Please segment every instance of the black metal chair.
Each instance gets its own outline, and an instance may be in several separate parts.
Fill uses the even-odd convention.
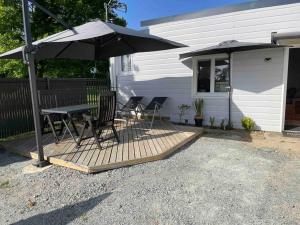
[[[143,98],[143,96],[133,96],[124,104],[123,104],[119,102],[118,103],[120,107],[119,108],[117,111],[117,113],[121,114],[125,114],[127,124],[128,122],[129,116],[130,118],[132,111],[135,115],[136,120],[137,119],[139,110],[139,105],[140,105]]]
[[[116,92],[114,91],[109,91],[111,92],[107,92],[101,93],[99,94],[98,107],[97,116],[95,117],[91,115],[87,115],[85,114],[83,115],[84,123],[81,125],[82,127],[79,137],[77,141],[77,146],[79,147],[82,141],[88,139],[92,137],[94,137],[97,144],[100,149],[102,148],[100,144],[100,143],[109,139],[116,138],[116,139],[119,144],[120,140],[116,130],[114,126],[115,113],[116,109]],[[105,138],[101,138],[102,131],[107,128],[109,128],[109,127],[112,129],[114,136],[109,137]],[[84,134],[86,130],[92,133],[92,135],[90,136],[85,136],[84,138]]]
[[[153,124],[155,117],[155,116],[158,112],[160,119],[161,119],[160,111],[168,97],[154,97],[151,101],[147,106],[140,104],[141,111],[143,116],[145,116],[145,114],[152,114],[152,118],[150,128],[151,131]]]

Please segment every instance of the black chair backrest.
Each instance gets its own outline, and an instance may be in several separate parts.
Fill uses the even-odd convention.
[[[39,103],[41,109],[52,108],[57,107],[74,105],[85,104],[87,103],[87,93],[85,88],[81,88],[79,89],[67,89],[47,90],[42,90],[38,91],[38,95]]]
[[[150,103],[146,106],[145,110],[154,110],[156,105],[158,105],[160,109],[161,107],[167,99],[169,97],[154,97]]]
[[[141,102],[143,98],[142,96],[134,96],[130,97],[130,98],[123,107],[123,109],[133,109],[137,108],[137,107]]]
[[[98,105],[97,122],[97,126],[101,126],[104,125],[109,122],[113,122],[115,117],[116,105],[116,92],[114,91],[111,91],[107,92],[103,92],[99,94]]]

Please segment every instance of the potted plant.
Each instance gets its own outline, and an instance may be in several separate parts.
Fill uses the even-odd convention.
[[[203,99],[195,99],[193,102],[193,107],[195,111],[196,114],[194,118],[195,122],[195,125],[199,127],[202,127],[203,123],[203,107],[204,103]]]
[[[179,111],[178,116],[179,114],[179,120],[181,124],[183,120],[183,118],[188,110],[192,107],[191,106],[184,104],[182,104],[178,106]],[[186,120],[185,123],[187,123]]]

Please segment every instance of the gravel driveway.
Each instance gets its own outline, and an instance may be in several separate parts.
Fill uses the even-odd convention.
[[[197,141],[165,160],[114,170],[93,175],[87,175],[69,169],[53,166],[43,172],[35,173],[24,173],[24,167],[31,164],[30,160],[0,151],[0,224],[33,225],[47,225],[84,224],[103,225],[122,224],[126,225],[141,224],[165,225],[188,224],[257,225],[279,224],[300,225],[300,165],[299,158],[290,156],[278,150],[263,148],[257,149],[248,145],[233,134],[226,133],[222,134],[205,134]]]

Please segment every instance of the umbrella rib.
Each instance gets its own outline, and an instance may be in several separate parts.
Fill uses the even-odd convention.
[[[107,40],[105,42],[101,43],[100,47],[104,47],[105,46],[115,39],[115,38],[118,36],[114,35],[112,36]]]
[[[124,39],[122,39],[124,43],[128,46],[130,47],[128,48],[131,48],[134,52],[135,50],[135,48]]]
[[[56,54],[54,58],[56,58],[60,56],[63,52],[73,44],[73,41],[69,43],[62,49]]]

